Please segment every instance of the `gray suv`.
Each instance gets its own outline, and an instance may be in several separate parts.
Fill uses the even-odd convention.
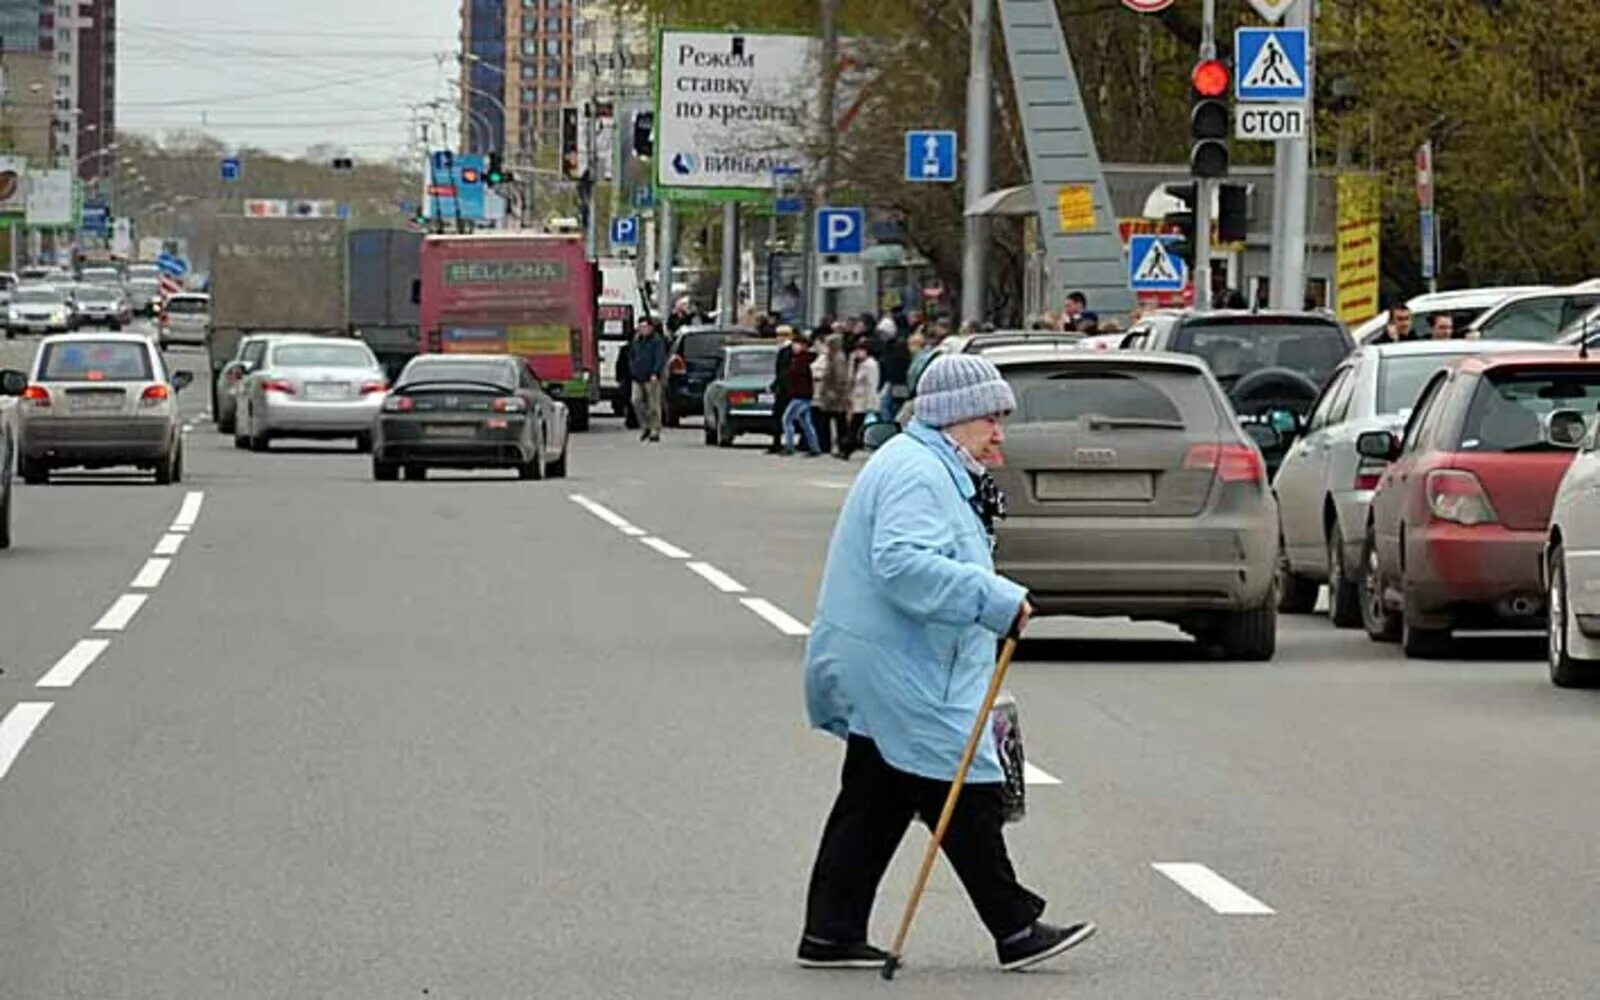
[[[8,407],[0,407],[0,549],[9,548],[11,543],[11,518],[13,483],[13,471],[17,451],[11,415]],[[0,371],[0,397],[18,397],[24,392],[28,381],[24,372],[9,369]]]

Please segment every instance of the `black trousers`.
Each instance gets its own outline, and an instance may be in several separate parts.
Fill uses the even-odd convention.
[[[846,418],[847,426],[845,443],[840,449],[840,453],[847,458],[856,450],[862,447],[862,435],[866,414],[862,413],[852,413]]]
[[[838,795],[827,821],[809,885],[805,933],[813,938],[838,943],[864,943],[876,890],[913,817],[919,818],[930,830],[937,824],[950,784],[901,772],[886,763],[871,739],[850,735]],[[966,784],[941,847],[989,932],[999,941],[1029,927],[1044,911],[1045,901],[1018,883],[1004,840],[1000,784]]]

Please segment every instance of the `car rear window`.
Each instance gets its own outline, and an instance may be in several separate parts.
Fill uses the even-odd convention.
[[[727,341],[738,335],[731,332],[704,332],[684,335],[683,354],[686,360],[715,360],[720,354]]]
[[[1438,371],[1449,367],[1460,358],[1473,352],[1464,350],[1458,353],[1433,353],[1416,355],[1383,357],[1380,362],[1377,407],[1378,414],[1394,414],[1410,410],[1431,377]]]
[[[123,341],[70,341],[45,344],[42,350],[39,367],[40,381],[152,381],[153,375],[149,351],[145,345]]]
[[[1592,369],[1491,371],[1479,384],[1468,410],[1461,436],[1460,450],[1479,452],[1535,451],[1556,447],[1544,441],[1544,417],[1556,410],[1579,410],[1592,423],[1600,406],[1600,366]]]
[[[1014,423],[1067,423],[1095,415],[1114,421],[1148,422],[1190,428],[1213,428],[1218,421],[1218,407],[1204,377],[1198,372],[1169,368],[1142,367],[1114,368],[1098,365],[1091,367],[1048,366],[1006,367],[1005,374],[1017,398],[1018,407],[1012,418]]]
[[[518,380],[510,367],[505,363],[482,362],[441,361],[415,364],[403,374],[399,384],[404,386],[427,382],[470,382],[487,383],[514,389]]]
[[[731,377],[765,375],[772,376],[775,372],[777,351],[738,351],[730,353],[726,374]]]
[[[288,367],[338,367],[365,368],[374,366],[374,360],[364,346],[349,344],[293,344],[277,347],[272,356],[272,365]]]
[[[173,297],[166,302],[165,309],[169,314],[203,314],[209,310],[209,300],[201,298]]]
[[[1343,332],[1336,324],[1313,322],[1277,322],[1265,320],[1210,322],[1202,320],[1185,323],[1176,345],[1178,350],[1202,356],[1225,388],[1254,372],[1266,368],[1285,368],[1301,373],[1319,384],[1323,384],[1351,348]]]

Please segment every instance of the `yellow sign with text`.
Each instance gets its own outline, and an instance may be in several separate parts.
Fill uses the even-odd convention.
[[[507,328],[507,349],[509,353],[525,357],[552,356],[567,356],[571,350],[571,339],[568,327],[551,325],[513,326]]]
[[[1095,216],[1093,204],[1093,190],[1091,185],[1083,184],[1067,184],[1058,189],[1056,198],[1060,230],[1065,233],[1075,233],[1092,231],[1095,227]]]
[[[1379,311],[1381,214],[1381,180],[1376,174],[1342,174],[1337,178],[1336,289],[1336,307],[1338,318],[1347,325],[1354,325],[1372,317]]]

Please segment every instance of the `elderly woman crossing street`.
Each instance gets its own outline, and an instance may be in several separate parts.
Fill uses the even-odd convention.
[[[1021,633],[1032,611],[1023,587],[993,572],[992,523],[1004,510],[985,464],[998,460],[1004,420],[1016,405],[1011,389],[991,362],[972,355],[950,355],[932,362],[922,376],[910,427],[872,456],[849,492],[830,543],[805,669],[809,721],[846,741],[840,790],[828,817],[811,876],[799,962],[810,967],[879,968],[888,954],[868,943],[868,922],[879,883],[913,817],[932,827],[941,810],[990,680],[997,637]],[[941,847],[995,943],[1001,968],[1019,970],[1061,953],[1094,935],[1092,922],[1059,927],[1040,921],[1046,902],[1017,881],[1003,836],[1003,770],[990,732],[985,732]]]

